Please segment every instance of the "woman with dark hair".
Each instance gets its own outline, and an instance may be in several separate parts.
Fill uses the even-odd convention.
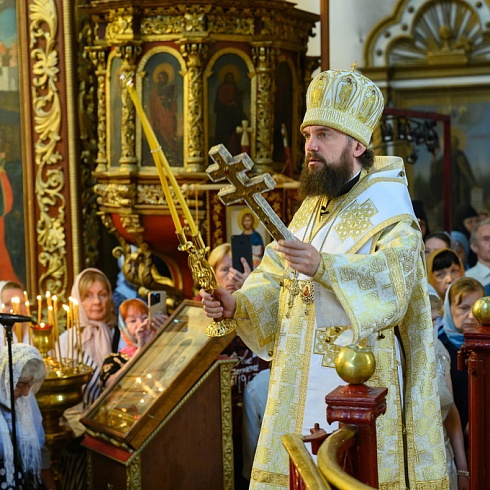
[[[437,292],[442,300],[444,300],[446,292],[450,285],[457,279],[464,276],[464,266],[458,254],[453,250],[444,248],[431,252],[427,257],[426,265],[427,269],[427,278],[429,283]]]
[[[444,231],[437,231],[427,235],[424,240],[425,246],[425,254],[427,255],[436,250],[443,249],[443,248],[452,249],[453,245],[452,240],[450,234]]]

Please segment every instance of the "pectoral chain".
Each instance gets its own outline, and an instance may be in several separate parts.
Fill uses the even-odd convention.
[[[286,318],[290,318],[291,312],[297,296],[299,296],[305,308],[305,315],[308,315],[309,311],[309,307],[314,301],[314,284],[311,278],[308,278],[304,280],[298,280],[296,272],[293,277],[288,281],[287,281],[285,286],[288,291],[287,309]]]

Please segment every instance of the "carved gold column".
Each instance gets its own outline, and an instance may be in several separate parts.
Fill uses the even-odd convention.
[[[187,105],[184,111],[186,115],[185,124],[186,129],[184,133],[184,167],[187,172],[196,172],[203,171],[205,166],[205,156],[207,153],[205,146],[204,129],[204,113],[202,109],[204,105],[203,86],[203,72],[204,62],[207,55],[208,47],[204,40],[199,38],[191,41],[187,39],[180,47],[182,55],[186,59],[187,67],[187,72],[185,76],[186,92],[188,95],[186,99]]]
[[[95,161],[97,165],[95,172],[103,172],[107,170],[107,141],[106,137],[107,131],[106,87],[107,65],[107,59],[108,47],[94,46],[90,48],[90,57],[95,67],[95,72],[97,83],[97,155]]]
[[[253,61],[256,68],[257,76],[256,128],[256,146],[255,171],[259,173],[272,171],[270,166],[273,161],[272,157],[273,151],[273,126],[274,103],[273,76],[276,58],[276,50],[271,43],[252,43],[252,47]]]
[[[138,169],[136,153],[135,136],[136,132],[135,127],[135,111],[134,106],[126,89],[123,87],[121,91],[122,112],[121,133],[121,155],[119,162],[121,171],[125,173],[131,173]],[[128,44],[117,47],[117,52],[122,60],[122,70],[126,75],[135,73],[138,59],[141,52],[141,47],[133,44]]]

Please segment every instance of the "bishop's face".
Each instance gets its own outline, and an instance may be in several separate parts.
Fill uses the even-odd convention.
[[[338,196],[343,186],[356,175],[361,168],[361,164],[357,161],[357,157],[364,151],[365,147],[340,131],[323,126],[308,126],[303,129],[303,134],[305,138],[305,164],[300,179],[300,192],[301,196],[314,195],[324,195],[330,198]]]

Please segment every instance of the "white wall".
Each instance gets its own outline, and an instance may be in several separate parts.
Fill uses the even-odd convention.
[[[359,65],[363,66],[363,50],[367,35],[378,21],[390,15],[392,12],[397,0],[329,0],[330,22],[330,68],[349,69],[353,62],[357,61]],[[298,9],[320,14],[320,0],[296,0],[296,5]],[[316,37],[311,39],[308,48],[308,55],[317,56],[321,55],[320,36],[320,28],[318,24],[315,30]]]

